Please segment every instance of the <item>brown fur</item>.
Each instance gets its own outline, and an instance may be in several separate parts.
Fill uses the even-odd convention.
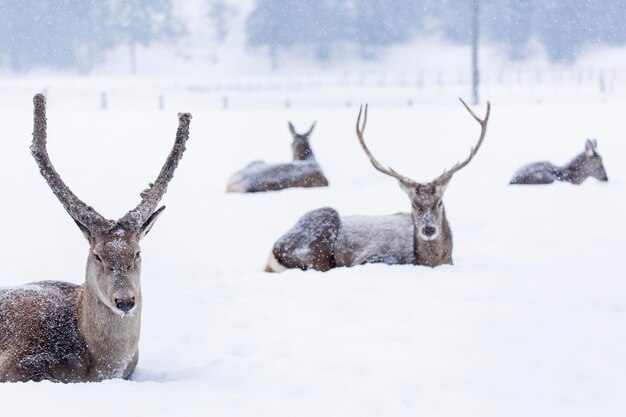
[[[292,163],[268,164],[262,161],[254,161],[230,177],[228,181],[227,192],[233,192],[250,193],[281,190],[287,188],[300,187],[304,188],[328,186],[328,182],[316,160],[309,142],[309,138],[315,126],[315,122],[306,134],[297,134],[295,129],[290,122],[289,127],[292,137]]]
[[[0,290],[0,381],[35,381],[48,380],[68,382],[87,379],[91,365],[91,354],[79,330],[78,313],[82,297],[82,287],[67,283],[48,281],[29,285],[21,288]]]
[[[315,269],[325,271],[337,266],[351,266],[367,263],[407,264],[408,263],[433,267],[452,263],[452,233],[446,217],[443,201],[443,195],[452,176],[472,160],[484,140],[491,107],[487,102],[487,114],[482,120],[461,100],[474,119],[481,125],[481,133],[477,143],[466,160],[457,164],[429,183],[422,184],[401,175],[392,169],[383,167],[373,156],[365,144],[363,134],[367,119],[367,105],[361,126],[362,108],[357,119],[357,136],[364,151],[376,169],[397,179],[400,186],[410,199],[412,207],[411,218],[412,224],[407,222],[407,214],[389,216],[351,217],[341,218],[337,212],[330,208],[323,208],[307,213],[275,243],[264,271],[273,272],[278,268]]]
[[[597,141],[587,139],[585,146],[585,151],[578,155],[571,161],[567,164],[563,166],[558,166],[554,165],[549,162],[538,162],[527,165],[518,170],[510,182],[511,185],[522,184],[528,185],[549,184],[558,181],[569,182],[573,184],[578,185],[585,181],[590,176],[604,182],[609,181],[603,163],[602,158],[597,151]]]
[[[138,345],[140,332],[142,297],[140,287],[141,263],[139,242],[150,230],[165,207],[155,210],[185,149],[191,115],[179,113],[179,127],[174,147],[154,184],[142,193],[142,200],[136,208],[117,221],[106,219],[75,196],[62,180],[50,162],[46,148],[46,128],[45,99],[41,94],[34,97],[35,110],[32,152],[44,178],[89,242],[85,282],[79,286],[63,282],[51,281],[38,282],[21,287],[0,290],[0,382],[32,381],[87,382],[113,378],[128,378],[138,362]]]

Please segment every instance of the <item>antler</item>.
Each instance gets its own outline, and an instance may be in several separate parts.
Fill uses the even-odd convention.
[[[142,200],[137,207],[118,220],[118,224],[130,231],[138,231],[154,212],[157,205],[167,190],[168,183],[170,182],[181,158],[186,149],[185,145],[189,135],[189,129],[190,121],[192,117],[190,113],[178,113],[179,124],[174,145],[166,161],[154,183],[150,183],[149,188],[143,191],[140,195]]]
[[[39,167],[41,174],[63,206],[73,219],[81,226],[87,228],[92,235],[101,235],[106,233],[115,227],[115,222],[105,218],[78,198],[63,181],[53,166],[49,158],[46,147],[47,135],[46,100],[43,94],[36,94],[33,99],[34,107],[34,125],[33,140],[30,148],[33,156]]]
[[[360,123],[363,106],[360,107],[360,109],[357,120],[356,129],[356,133],[362,148],[368,157],[373,166],[378,170],[383,173],[393,177],[406,184],[416,184],[416,181],[413,180],[400,174],[391,168],[384,168],[373,156],[367,147],[364,141],[363,137],[363,133],[365,129],[367,120],[367,114],[368,106],[366,103],[365,107],[364,118],[362,125]]]
[[[469,157],[463,162],[455,164],[451,169],[446,171],[434,180],[433,182],[440,183],[447,183],[451,179],[452,175],[466,166],[473,158],[482,144],[485,137],[488,121],[490,114],[490,102],[487,102],[487,107],[486,114],[484,119],[480,119],[463,100],[458,98],[471,115],[481,126],[481,133],[476,146],[472,148]]]

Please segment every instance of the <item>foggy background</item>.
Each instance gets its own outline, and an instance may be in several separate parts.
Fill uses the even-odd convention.
[[[471,0],[317,0],[195,0],[191,1],[161,0],[119,0],[97,1],[53,0],[0,0],[0,66],[5,71],[20,73],[41,69],[91,73],[113,58],[110,52],[126,48],[128,72],[142,72],[137,49],[157,44],[174,52],[171,59],[204,61],[209,66],[219,66],[223,54],[231,53],[252,54],[269,61],[274,69],[280,69],[283,55],[296,51],[307,64],[320,67],[347,60],[353,63],[384,60],[390,48],[433,37],[453,45],[470,45]],[[481,41],[496,46],[511,62],[540,57],[552,63],[574,64],[587,50],[601,46],[623,46],[626,40],[626,0],[481,0],[480,5]],[[160,61],[159,72],[168,73],[168,62]],[[227,51],[220,49],[224,45],[230,46]]]
[[[193,96],[201,97],[204,105],[214,108],[276,108],[347,107],[366,101],[380,105],[409,106],[422,103],[448,103],[453,99],[472,96],[471,36],[473,0],[316,0],[132,0],[86,1],[64,0],[0,0],[0,89],[31,96],[33,87],[57,97],[71,97],[77,105],[106,109],[127,104],[179,110]],[[479,0],[479,98],[506,101],[579,101],[620,99],[626,92],[626,0],[551,0],[547,1]]]

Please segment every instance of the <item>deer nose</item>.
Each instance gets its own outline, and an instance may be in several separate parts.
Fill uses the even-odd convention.
[[[122,311],[123,312],[127,312],[134,308],[135,304],[135,299],[136,298],[132,297],[127,299],[117,298],[115,300],[115,304],[118,310]]]
[[[422,234],[425,236],[429,237],[435,234],[436,230],[436,228],[431,226],[426,226],[422,228]]]

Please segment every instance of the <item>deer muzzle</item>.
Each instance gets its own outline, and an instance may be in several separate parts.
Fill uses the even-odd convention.
[[[129,298],[116,298],[115,300],[115,304],[117,309],[124,313],[126,313],[133,309],[135,305],[135,300],[134,296]]]
[[[422,227],[421,234],[427,237],[432,237],[437,231],[438,230],[434,227],[429,225],[430,226],[426,226]]]
[[[432,240],[436,238],[439,233],[439,229],[437,221],[438,219],[436,214],[432,209],[427,209],[421,213],[421,215],[416,215],[417,221],[415,221],[416,230],[419,235],[420,239],[425,240]]]

